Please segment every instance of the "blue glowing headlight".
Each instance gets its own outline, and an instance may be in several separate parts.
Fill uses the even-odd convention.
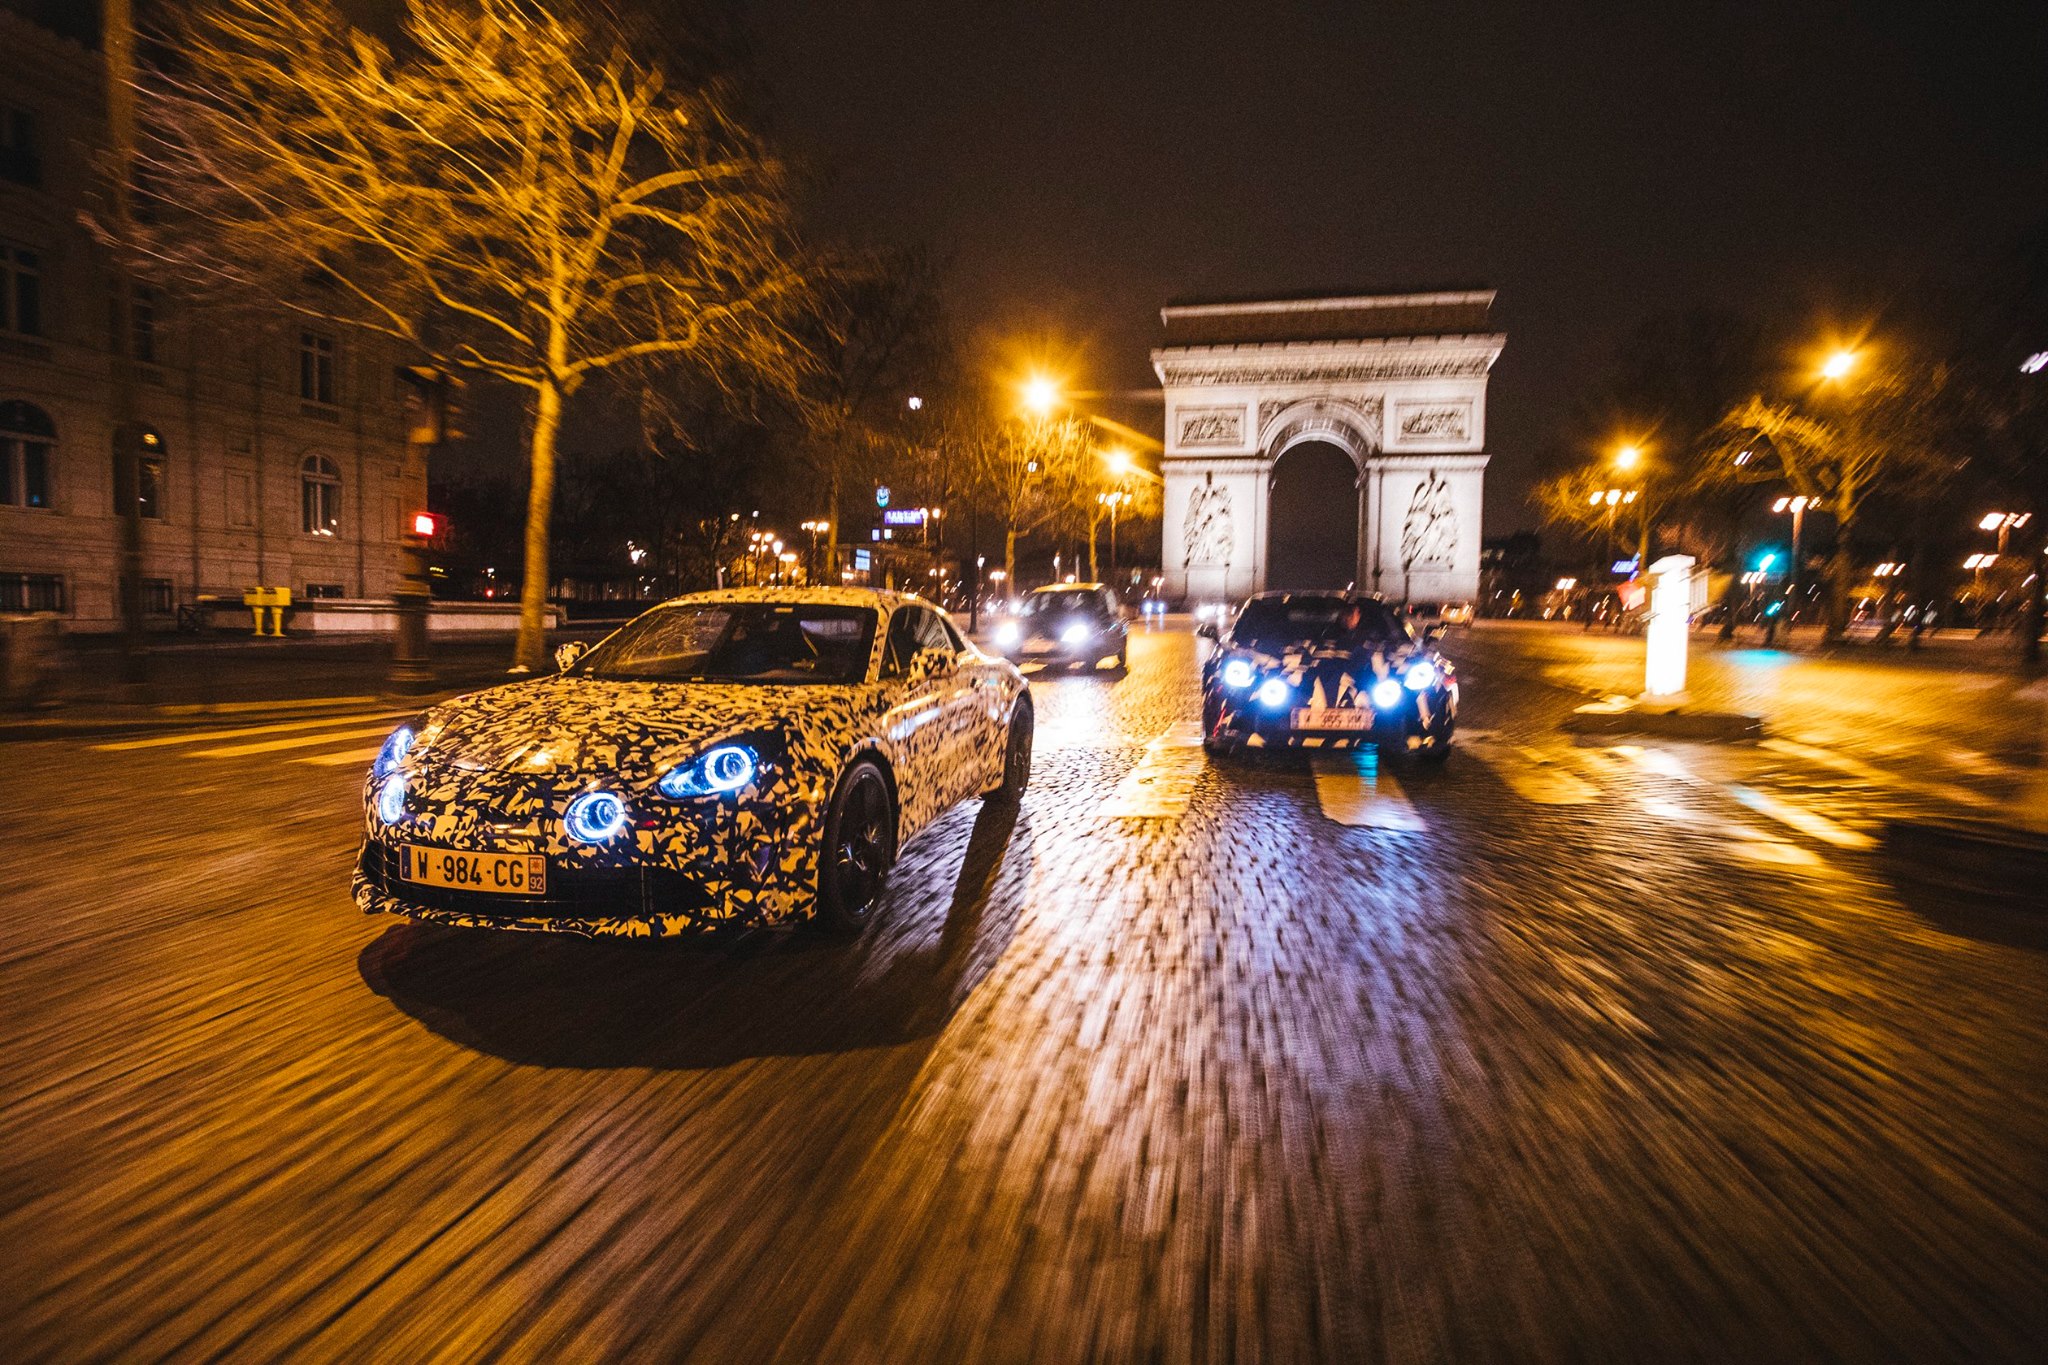
[[[409,724],[401,727],[389,736],[380,750],[373,767],[373,773],[379,777],[385,777],[395,771],[415,742],[415,732]]]
[[[1375,682],[1370,689],[1369,696],[1373,705],[1380,710],[1388,710],[1399,706],[1404,700],[1404,689],[1400,682],[1391,678],[1382,678]]]
[[[396,824],[403,818],[406,790],[406,780],[403,775],[395,773],[386,777],[377,791],[375,803],[378,816],[385,824]]]
[[[1439,679],[1439,671],[1433,662],[1425,659],[1417,661],[1410,666],[1404,676],[1403,681],[1408,690],[1423,691],[1435,686]]]
[[[564,814],[564,828],[571,838],[583,843],[603,843],[615,835],[625,826],[627,815],[625,802],[615,794],[603,791],[593,791],[577,796],[568,805]]]
[[[1282,678],[1268,678],[1258,689],[1254,696],[1265,707],[1276,709],[1286,706],[1292,697],[1292,689]]]
[[[1224,687],[1234,690],[1242,690],[1251,686],[1255,678],[1255,671],[1250,663],[1241,659],[1231,659],[1224,663],[1220,671],[1220,679]]]
[[[742,745],[728,744],[715,747],[691,761],[671,769],[661,777],[656,787],[666,796],[676,798],[719,794],[738,790],[753,780],[759,768],[754,752]]]

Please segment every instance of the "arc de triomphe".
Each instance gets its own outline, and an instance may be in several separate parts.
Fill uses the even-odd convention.
[[[1478,589],[1487,376],[1506,339],[1489,329],[1490,289],[1449,292],[1177,303],[1162,309],[1167,343],[1151,354],[1165,396],[1164,569],[1168,596],[1193,602],[1226,601],[1272,587],[1356,585],[1394,599],[1475,601]]]

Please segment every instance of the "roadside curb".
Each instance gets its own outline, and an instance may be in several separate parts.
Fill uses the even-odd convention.
[[[75,714],[0,717],[0,743],[45,740],[108,738],[197,727],[208,724],[239,725],[298,720],[313,721],[357,713],[369,709],[399,710],[409,707],[423,708],[473,689],[457,688],[418,694],[389,693],[330,698],[98,708]]]

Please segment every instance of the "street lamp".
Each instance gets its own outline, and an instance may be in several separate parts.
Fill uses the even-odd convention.
[[[1132,495],[1127,491],[1115,490],[1097,494],[1097,502],[1107,508],[1110,522],[1109,555],[1110,579],[1114,583],[1117,573],[1117,523],[1120,509],[1132,502]]]
[[[1788,594],[1797,604],[1800,587],[1800,578],[1803,562],[1803,513],[1810,507],[1818,507],[1818,500],[1801,495],[1776,499],[1772,509],[1774,513],[1783,514],[1789,511],[1793,519],[1791,561],[1788,573]],[[1777,618],[1773,618],[1772,629],[1774,634]]]
[[[1996,531],[1998,539],[1998,554],[2002,556],[2007,552],[2009,533],[2013,528],[2026,526],[2031,521],[2031,513],[1990,512],[1979,521],[1979,529],[1986,531]]]
[[[1615,535],[1615,520],[1618,506],[1636,503],[1640,490],[1627,490],[1609,488],[1593,492],[1588,505],[1597,507],[1604,504],[1607,509],[1606,521],[1607,535],[1606,546],[1611,563],[1616,548]]]
[[[1059,385],[1054,379],[1041,374],[1037,374],[1027,378],[1022,387],[1022,400],[1025,408],[1034,415],[1042,418],[1050,415],[1059,402]]]
[[[1613,463],[1616,468],[1623,471],[1631,471],[1641,463],[1642,451],[1637,445],[1630,443],[1621,445],[1614,453]]]
[[[1837,349],[1828,356],[1821,368],[1821,376],[1826,380],[1837,381],[1846,377],[1854,367],[1857,359],[1855,352],[1848,349]]]

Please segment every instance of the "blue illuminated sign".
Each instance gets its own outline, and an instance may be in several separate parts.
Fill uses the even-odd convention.
[[[876,507],[886,509],[889,505],[891,498],[891,490],[886,486],[878,486],[875,491]]]
[[[901,526],[923,526],[926,521],[926,512],[924,508],[888,509],[883,514],[883,525],[894,527]]]

